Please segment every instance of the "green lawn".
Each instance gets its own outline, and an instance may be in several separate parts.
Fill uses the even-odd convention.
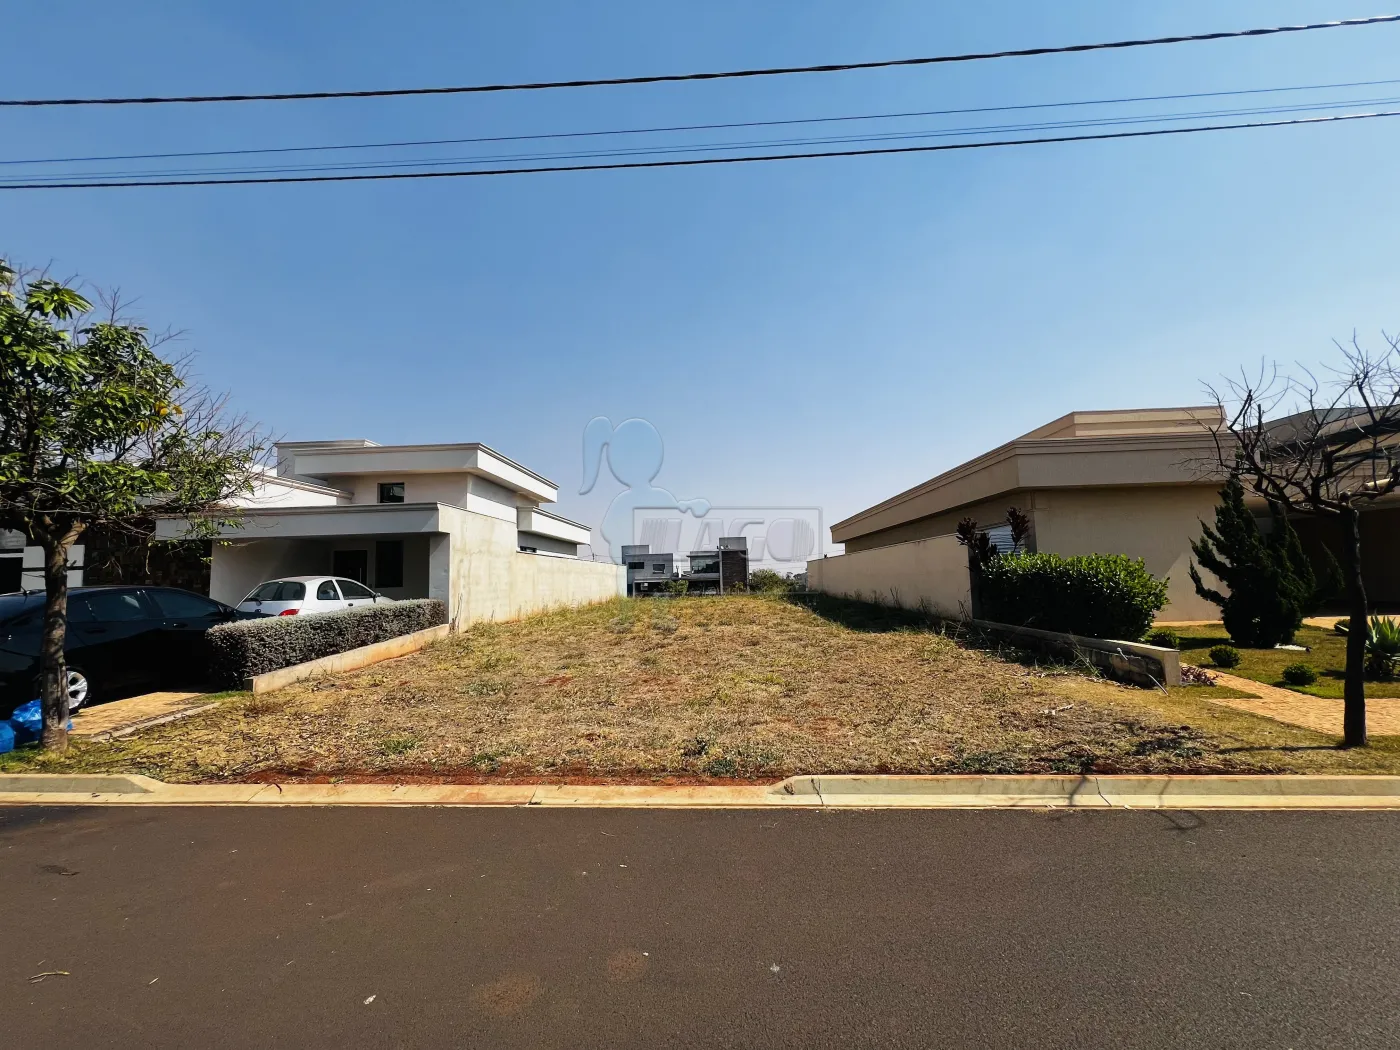
[[[1320,697],[1341,699],[1343,692],[1346,638],[1332,630],[1305,626],[1296,635],[1295,644],[1307,646],[1310,652],[1269,649],[1248,649],[1236,646],[1242,656],[1240,665],[1226,671],[1234,675]],[[1208,654],[1210,647],[1231,643],[1222,625],[1184,627],[1180,632],[1183,662],[1212,668]],[[1309,663],[1320,675],[1315,685],[1304,687],[1289,686],[1281,678],[1282,668],[1297,662]],[[1366,694],[1372,697],[1400,697],[1400,681],[1385,682],[1367,681]]]

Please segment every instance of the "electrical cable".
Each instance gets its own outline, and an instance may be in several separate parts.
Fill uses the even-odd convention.
[[[1395,14],[1327,22],[1083,44],[846,63],[747,69],[713,72],[552,81],[346,91],[324,91],[253,94],[116,97],[0,99],[0,107],[94,106],[213,103],[390,97],[485,93],[702,81],[880,69],[1076,53],[1278,35],[1330,29],[1360,27],[1400,22],[1400,16]]]
[[[883,120],[1110,105],[1325,90],[1400,84],[1400,78],[1350,82],[1083,100],[817,117],[620,129],[379,142],[156,153],[15,159],[0,159],[0,166],[79,163],[127,160],[172,159],[394,148],[635,135],[876,120]]]
[[[1049,137],[835,151],[662,160],[508,168],[418,172],[397,172],[360,174],[276,176],[223,179],[160,179],[96,182],[35,183],[0,183],[0,191],[268,184],[291,184],[414,180],[591,171],[673,168],[846,157],[926,153],[1021,146],[1175,136],[1208,132],[1328,124],[1400,116],[1400,109],[1266,122],[1252,122],[1095,133],[1087,135]]]
[[[1024,133],[1042,131],[1303,112],[1367,105],[1400,105],[1400,97],[1387,98],[1170,114],[1155,114],[1005,125],[992,125],[869,134],[710,143],[660,145],[650,147],[591,150],[570,152],[501,154],[481,156],[393,160],[235,168],[205,168],[181,170],[81,172],[84,179],[107,179],[218,175],[231,175],[440,167],[445,165],[552,161],[683,154],[751,149],[775,149],[784,147],[917,140],[972,135]],[[80,176],[70,173],[15,177],[37,182],[60,182]]]

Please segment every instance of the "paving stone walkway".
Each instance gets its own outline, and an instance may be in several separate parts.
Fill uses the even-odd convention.
[[[1343,702],[1339,699],[1320,698],[1224,673],[1208,667],[1220,686],[1255,694],[1258,699],[1236,698],[1208,699],[1212,703],[1230,707],[1330,735],[1341,736],[1342,730]],[[1373,735],[1400,735],[1400,698],[1367,698],[1367,731]]]
[[[113,701],[84,709],[73,720],[72,737],[79,739],[108,739],[126,734],[144,726],[191,715],[216,706],[216,702],[206,702],[206,694],[197,692],[154,692],[126,699]]]

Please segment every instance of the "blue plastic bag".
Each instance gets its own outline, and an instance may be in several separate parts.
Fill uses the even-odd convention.
[[[9,722],[13,730],[15,745],[21,745],[39,740],[42,734],[43,719],[40,699],[35,699],[15,709]]]
[[[15,709],[8,723],[13,733],[13,747],[38,741],[41,737],[43,727],[42,704],[41,699],[35,699]],[[67,725],[68,731],[72,729],[71,716]]]
[[[8,753],[14,749],[15,745],[15,731],[9,720],[0,721],[0,754]]]

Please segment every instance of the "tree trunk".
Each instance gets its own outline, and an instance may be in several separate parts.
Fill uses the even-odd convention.
[[[67,621],[68,563],[69,550],[81,530],[69,529],[58,535],[42,534],[38,537],[45,554],[44,572],[46,595],[46,604],[40,655],[41,706],[43,717],[41,745],[45,749],[60,752],[66,751],[68,744],[67,726],[69,717],[66,661],[64,657]]]
[[[1346,655],[1344,694],[1344,747],[1359,747],[1367,745],[1366,709],[1364,680],[1366,657],[1366,643],[1369,629],[1367,601],[1362,572],[1362,560],[1358,510],[1348,504],[1342,511],[1343,539],[1343,566],[1350,618]]]

